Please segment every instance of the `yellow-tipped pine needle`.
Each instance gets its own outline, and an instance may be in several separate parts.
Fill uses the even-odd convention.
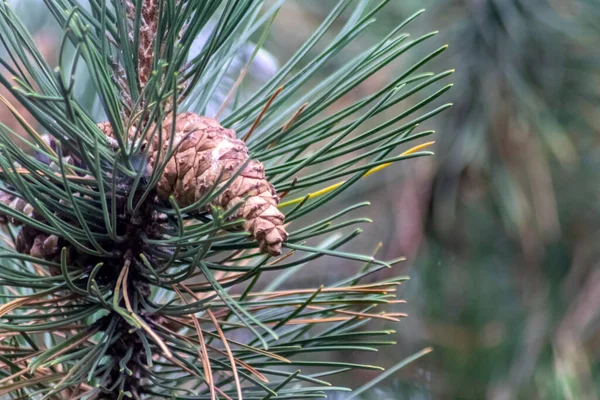
[[[303,201],[307,196],[309,200],[310,199],[321,196],[330,192],[338,188],[343,185],[347,181],[342,181],[335,184],[315,192],[302,197],[293,199],[279,204],[280,208],[297,204]],[[415,153],[424,149],[434,144],[434,141],[430,141],[413,147],[400,154],[400,156],[406,156]],[[380,171],[394,163],[390,162],[375,167],[366,172],[362,178],[368,177],[368,176]]]

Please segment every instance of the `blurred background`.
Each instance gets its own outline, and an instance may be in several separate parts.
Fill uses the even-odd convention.
[[[424,125],[424,129],[436,129],[436,156],[401,163],[372,178],[363,181],[344,199],[350,204],[364,199],[373,202],[367,213],[375,222],[366,228],[358,250],[372,252],[381,240],[380,258],[389,259],[402,255],[409,259],[394,272],[411,275],[401,294],[408,303],[397,308],[410,315],[399,324],[380,325],[395,330],[398,344],[365,359],[364,354],[340,354],[339,358],[375,362],[388,367],[427,345],[435,351],[387,379],[363,398],[384,399],[600,399],[600,190],[600,0],[405,0],[393,1],[370,33],[379,38],[422,7],[428,11],[406,29],[412,36],[437,30],[441,33],[421,49],[426,53],[448,43],[449,49],[423,70],[455,68],[454,87],[442,102],[453,101],[454,106]],[[280,60],[285,60],[325,16],[334,2],[304,0],[289,3],[279,15],[276,33],[266,47]],[[383,71],[353,93],[358,99],[393,78],[423,54],[417,50]],[[342,265],[324,269],[311,268],[305,279],[314,283],[345,271]],[[357,386],[375,376],[357,371],[350,381],[335,382]]]
[[[436,131],[435,156],[401,163],[361,182],[340,200],[349,204],[368,199],[373,204],[365,214],[374,220],[353,250],[370,253],[380,246],[378,256],[386,260],[404,255],[408,259],[391,273],[411,276],[400,294],[408,302],[396,307],[410,316],[398,324],[382,324],[376,329],[395,329],[398,344],[374,354],[344,353],[334,355],[340,359],[390,366],[428,345],[435,351],[393,375],[365,395],[364,399],[576,399],[600,399],[600,131],[600,0],[391,0],[387,10],[370,31],[371,38],[361,38],[348,49],[348,57],[361,49],[361,42],[380,38],[423,6],[428,11],[406,29],[414,36],[436,30],[442,32],[421,49],[427,53],[447,43],[450,48],[425,70],[457,69],[450,79],[456,86],[441,100],[455,105],[423,126]],[[264,81],[286,60],[316,28],[336,1],[332,0],[289,0],[280,12],[264,51],[259,54],[249,75],[251,83]],[[55,27],[46,26],[47,16],[31,7],[37,0],[12,1],[35,31],[43,53],[51,61],[60,40]],[[357,100],[388,82],[426,53],[412,51],[352,92],[347,101]],[[315,285],[347,271],[343,264],[310,267],[290,286]],[[356,387],[374,378],[376,373],[354,372],[332,383]],[[240,55],[239,69],[253,52],[252,45]],[[0,118],[10,126],[9,113],[1,108]],[[100,113],[83,91],[79,96]],[[331,69],[323,69],[319,78],[326,77]]]

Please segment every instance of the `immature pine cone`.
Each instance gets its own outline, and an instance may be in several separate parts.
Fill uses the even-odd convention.
[[[176,115],[173,146],[176,150],[169,160],[157,186],[158,197],[166,201],[172,194],[180,207],[186,207],[196,202],[216,185],[223,184],[233,176],[249,157],[245,143],[235,138],[235,131],[221,127],[217,120],[188,112]],[[280,255],[282,244],[287,238],[287,232],[283,226],[285,217],[278,209],[279,198],[273,186],[266,180],[262,163],[251,159],[244,169],[212,204],[219,206],[226,210],[230,209],[240,202],[245,202],[232,217],[244,219],[244,227],[258,243],[261,251],[274,255]],[[155,167],[159,156],[162,163],[169,146],[173,122],[172,117],[168,117],[162,123],[162,152],[158,152],[158,134],[154,135],[153,141],[149,143],[150,167]],[[98,125],[105,135],[112,137],[112,130],[107,122]],[[217,182],[221,173],[221,182]]]
[[[217,120],[192,113],[183,113],[176,116],[174,146],[179,146],[174,155],[169,161],[157,185],[158,196],[165,200],[172,194],[180,207],[188,206],[200,199],[216,184],[221,173],[223,182],[227,182],[249,157],[245,143],[237,139],[234,131],[222,127]],[[229,186],[213,203],[227,210],[240,202],[245,202],[233,217],[245,219],[244,227],[258,242],[261,250],[272,255],[281,255],[282,242],[286,241],[287,233],[283,225],[285,217],[278,209],[279,198],[273,186],[266,180],[262,163],[251,159],[244,169]],[[161,154],[165,154],[168,147],[173,122],[171,117],[163,121],[163,148]],[[155,165],[158,154],[158,135],[155,135],[150,151],[151,157],[151,166]]]

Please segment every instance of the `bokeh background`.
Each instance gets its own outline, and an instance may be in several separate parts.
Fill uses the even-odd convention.
[[[399,324],[381,325],[381,329],[396,329],[397,345],[368,358],[388,367],[427,345],[435,348],[432,353],[405,368],[364,397],[376,399],[600,399],[600,203],[600,145],[600,2],[596,0],[393,0],[370,34],[380,37],[421,7],[428,11],[406,29],[413,35],[441,31],[422,51],[426,52],[448,43],[449,49],[428,68],[457,69],[450,79],[456,84],[443,100],[455,105],[422,128],[436,130],[435,157],[403,162],[373,178],[361,182],[346,198],[348,204],[364,199],[373,202],[368,214],[375,222],[366,228],[359,250],[371,252],[381,240],[380,256],[387,260],[402,255],[409,259],[398,269],[412,278],[401,291],[408,304],[397,307],[410,316]],[[284,61],[325,16],[333,2],[304,0],[290,3],[280,13],[275,36],[266,47]],[[416,51],[380,73],[352,94],[359,99],[424,55]],[[319,271],[312,269],[305,279],[315,282],[344,271],[343,264]],[[358,371],[351,379],[354,387],[374,377]],[[340,354],[339,358],[365,361],[364,354]]]
[[[450,48],[427,69],[457,69],[450,79],[456,86],[442,99],[455,105],[422,127],[436,130],[435,157],[402,162],[360,183],[340,200],[349,204],[365,199],[373,202],[366,214],[375,221],[365,228],[362,240],[351,250],[371,253],[375,248],[384,260],[406,255],[407,260],[389,274],[405,274],[411,277],[400,293],[407,303],[396,307],[410,316],[398,324],[381,324],[374,329],[395,329],[397,345],[365,357],[364,353],[339,353],[336,358],[390,366],[424,347],[433,346],[434,352],[401,370],[364,395],[364,399],[557,399],[600,399],[600,78],[600,0],[391,0],[385,13],[366,36],[349,47],[348,56],[361,50],[361,41],[380,38],[421,7],[428,10],[407,29],[413,35],[441,31],[422,51],[427,52],[447,43]],[[289,0],[280,12],[272,33],[253,65],[247,89],[267,78],[296,50],[325,17],[335,0]],[[12,1],[37,36],[40,47],[50,61],[60,39],[37,0]],[[425,53],[415,50],[388,67],[351,93],[347,101],[362,97],[380,87]],[[346,272],[346,265],[333,263],[325,268],[309,268],[288,286],[314,285]],[[355,372],[334,383],[356,387],[376,377],[375,373]],[[240,54],[240,69],[254,50],[251,46]],[[10,126],[9,114],[1,108],[0,118]],[[332,69],[324,68],[316,78],[325,78]],[[93,99],[87,99],[90,109],[94,109]],[[236,79],[233,65],[230,84]]]

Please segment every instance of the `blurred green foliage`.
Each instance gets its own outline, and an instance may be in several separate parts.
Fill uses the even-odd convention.
[[[599,303],[597,261],[594,246],[598,225],[596,160],[600,90],[598,52],[591,51],[600,34],[590,23],[590,12],[598,12],[598,2],[553,2],[538,0],[434,1],[430,8],[439,16],[431,21],[441,30],[447,30],[457,70],[456,106],[445,118],[439,144],[436,170],[431,177],[430,208],[426,216],[427,238],[415,271],[420,278],[421,317],[438,327],[433,337],[457,333],[456,341],[444,339],[437,352],[435,368],[445,385],[438,391],[439,398],[542,399],[596,399],[600,394],[598,345]]]
[[[600,276],[598,244],[600,229],[599,182],[600,84],[600,2],[596,0],[429,0],[393,2],[396,10],[377,24],[382,32],[422,6],[429,10],[419,22],[423,32],[439,30],[441,40],[449,44],[450,62],[456,69],[453,93],[454,107],[435,122],[437,146],[434,163],[419,162],[412,171],[402,171],[402,189],[395,193],[390,187],[398,184],[398,174],[388,174],[366,189],[381,196],[371,217],[378,222],[386,256],[397,256],[416,246],[408,270],[413,278],[405,290],[411,315],[399,332],[396,350],[382,355],[390,366],[420,346],[432,345],[436,351],[389,379],[367,398],[388,399],[600,399]],[[297,1],[297,24],[309,24],[327,8],[327,1]],[[292,34],[283,32],[277,44],[295,41]],[[370,378],[357,376],[357,381]]]

